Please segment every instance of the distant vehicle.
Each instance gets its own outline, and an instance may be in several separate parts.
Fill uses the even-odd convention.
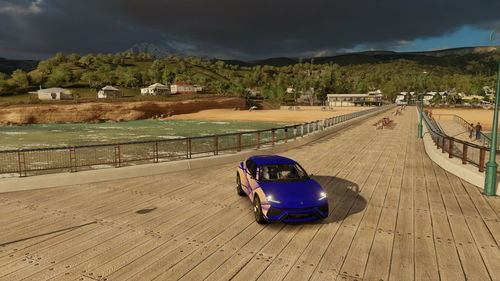
[[[328,216],[328,201],[326,191],[313,179],[311,179],[304,169],[294,160],[280,156],[274,155],[266,155],[264,156],[254,156],[249,158],[245,161],[241,162],[237,169],[236,180],[236,190],[238,195],[243,196],[247,195],[252,202],[255,219],[260,224],[279,221],[289,222],[306,221],[325,218]]]
[[[257,110],[259,108],[256,106],[251,106],[249,109],[249,111]]]

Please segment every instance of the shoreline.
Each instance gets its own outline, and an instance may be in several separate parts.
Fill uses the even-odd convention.
[[[136,120],[155,119],[165,119],[170,116],[180,114],[193,113],[204,109],[225,108],[245,108],[245,100],[242,98],[218,98],[216,99],[203,99],[175,102],[154,102],[150,101],[144,102],[97,103],[66,104],[62,104],[19,106],[0,107],[0,125],[15,125],[53,123],[95,123],[116,122]]]
[[[179,114],[163,119],[166,120],[189,120],[212,121],[230,121],[253,122],[268,122],[289,123],[289,124],[309,122],[346,114],[369,109],[371,107],[346,107],[341,109],[338,108],[333,111],[307,110],[293,111],[280,109],[270,110],[257,110],[251,111],[245,110],[223,109],[211,109],[201,110],[197,112],[184,114]]]

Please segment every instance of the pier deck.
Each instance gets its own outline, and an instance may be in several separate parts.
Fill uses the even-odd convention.
[[[235,189],[236,163],[174,173],[76,186],[0,194],[0,280],[292,280],[454,280],[500,280],[500,198],[482,196],[479,189],[436,166],[426,155],[421,141],[416,138],[417,119],[413,108],[409,108],[400,116],[390,116],[397,123],[393,129],[375,130],[372,124],[389,113],[382,114],[311,144],[283,154],[296,160],[326,188],[330,202],[330,215],[326,220],[304,224],[278,224],[260,225],[254,222],[250,200],[237,196]]]

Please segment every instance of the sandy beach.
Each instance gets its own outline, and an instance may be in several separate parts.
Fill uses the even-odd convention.
[[[441,109],[431,109],[434,115],[439,114],[453,114],[457,115],[461,117],[467,121],[476,124],[480,122],[482,126],[484,131],[490,131],[492,123],[493,115],[493,110],[477,109],[452,108],[451,108],[445,108]],[[435,116],[436,120],[440,117]]]
[[[259,122],[274,122],[293,123],[308,122],[313,121],[364,110],[369,109],[369,107],[344,107],[342,108],[337,108],[333,111],[309,110],[301,110],[297,111],[287,110],[257,110],[251,111],[245,110],[223,109],[214,109],[202,110],[197,112],[185,114],[178,114],[170,117],[167,119],[176,120],[213,120],[236,121]]]

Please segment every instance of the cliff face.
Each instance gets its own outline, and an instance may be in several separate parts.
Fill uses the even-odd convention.
[[[241,98],[220,98],[218,99],[205,99],[176,102],[134,102],[112,103],[96,103],[74,104],[48,105],[12,106],[0,108],[0,125],[13,125],[43,123],[89,122],[97,122],[138,120],[156,118],[165,118],[173,115],[197,112],[201,110],[223,108],[238,108],[243,109],[245,106],[245,100]]]

